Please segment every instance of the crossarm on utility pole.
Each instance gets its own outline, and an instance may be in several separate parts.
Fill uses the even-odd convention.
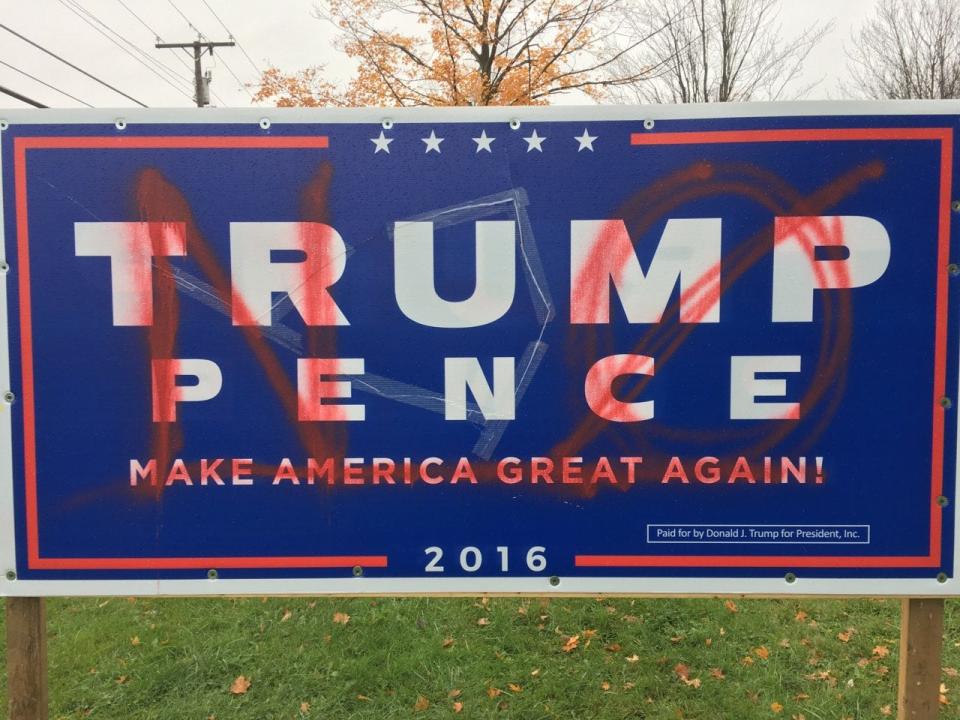
[[[192,50],[194,65],[195,101],[198,108],[209,104],[208,94],[203,91],[204,78],[202,71],[202,57],[205,51],[212,55],[215,47],[235,47],[235,41],[205,41],[199,39],[188,43],[165,43],[159,42],[154,45],[158,49],[179,49]]]

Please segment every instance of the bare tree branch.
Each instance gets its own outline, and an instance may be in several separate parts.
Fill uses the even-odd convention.
[[[649,34],[649,40],[637,52],[622,56],[608,69],[612,78],[637,77],[632,83],[614,82],[608,96],[620,102],[678,103],[744,101],[755,99],[774,100],[800,96],[808,89],[795,87],[805,59],[832,26],[829,22],[814,24],[792,37],[786,37],[778,21],[779,0],[640,0],[642,12],[623,13],[621,21],[625,31],[634,35]],[[621,44],[614,38],[609,54],[617,53]]]
[[[843,86],[848,94],[878,99],[960,98],[960,4],[955,0],[881,0],[874,15],[853,36],[851,46],[847,48],[848,67],[852,80]]]

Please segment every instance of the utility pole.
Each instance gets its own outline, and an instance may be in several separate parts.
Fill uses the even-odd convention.
[[[156,43],[155,47],[159,49],[183,49],[189,52],[192,48],[194,65],[195,100],[198,108],[209,104],[209,85],[211,78],[209,73],[205,76],[202,71],[201,58],[206,50],[212,57],[215,47],[235,47],[235,42],[231,40],[224,42],[212,42],[199,39],[189,43]]]

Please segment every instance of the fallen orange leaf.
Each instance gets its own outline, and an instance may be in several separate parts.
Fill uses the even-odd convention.
[[[508,683],[508,688],[511,692],[518,693],[522,692],[522,686],[519,685],[514,683]]]
[[[463,710],[463,706],[464,707],[462,702],[454,702],[452,706],[454,713],[459,713]]]
[[[794,620],[798,622],[803,622],[808,618],[808,614],[805,611],[801,610],[796,613]]]
[[[699,688],[701,684],[700,678],[689,679],[689,667],[682,663],[680,663],[675,666],[674,671],[678,677],[685,685]]]
[[[309,713],[311,707],[309,702],[301,702],[300,707],[300,712],[305,715]]]
[[[419,695],[414,705],[414,709],[416,712],[420,712],[424,711],[429,708],[430,704],[429,700],[425,696]]]
[[[771,710],[775,713],[779,714],[783,711],[784,707],[783,705],[777,702],[773,702],[770,706]]]
[[[286,609],[283,614],[281,618],[281,622],[285,622],[289,620],[292,616],[292,612],[288,609]]]
[[[500,689],[490,686],[492,687],[488,687],[487,692],[488,697],[492,699],[497,697],[503,693]]]
[[[890,651],[888,647],[879,645],[874,647],[872,652],[874,656],[879,657],[887,657]]]
[[[639,658],[639,656],[635,654],[632,655],[627,657],[626,656],[625,660],[630,663],[634,663],[638,662]]]
[[[580,635],[578,634],[569,637],[562,648],[563,652],[569,653],[578,647],[579,643]]]
[[[483,617],[478,620],[476,624],[479,626],[483,627],[489,625],[490,623],[489,619],[485,617]]]
[[[611,684],[607,681],[603,681],[601,684],[601,689],[604,691],[609,691],[611,687]]]
[[[334,623],[346,625],[352,617],[348,614],[340,612],[333,613],[333,621]]]
[[[848,643],[852,637],[855,631],[851,628],[849,628],[845,631],[839,632],[836,637],[843,643]]]
[[[738,606],[731,600],[729,599],[725,601],[724,605],[727,610],[732,613],[738,613]]]
[[[236,695],[241,695],[246,693],[249,689],[251,685],[251,681],[244,676],[241,675],[235,678],[230,687],[230,693]]]
[[[769,650],[764,646],[756,648],[753,651],[757,656],[766,661],[769,657]]]
[[[881,707],[880,710],[881,715],[888,716],[892,715],[892,704],[888,704]]]
[[[721,679],[725,679],[725,674],[722,669],[718,668],[713,668],[709,671],[712,678],[723,680]]]
[[[454,641],[455,642],[453,638],[448,637],[443,640],[442,645],[443,648],[449,648],[454,645]]]
[[[459,689],[452,689],[448,694],[448,698],[453,699],[459,697],[462,693],[463,692]]]

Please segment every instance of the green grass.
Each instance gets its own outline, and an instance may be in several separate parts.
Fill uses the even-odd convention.
[[[723,718],[883,718],[885,705],[895,709],[900,605],[894,601],[737,600],[730,608],[721,599],[671,600],[399,599],[81,599],[48,600],[51,718],[301,719],[472,718],[708,719]],[[960,602],[948,602],[943,681],[951,704],[942,706],[942,718],[960,718],[960,682],[951,668],[960,668]],[[230,685],[239,674],[251,680],[244,695],[231,695]],[[577,647],[566,653],[563,648],[572,635],[580,635]],[[334,623],[337,612],[350,615],[348,624]],[[846,643],[837,636],[853,630]]]

